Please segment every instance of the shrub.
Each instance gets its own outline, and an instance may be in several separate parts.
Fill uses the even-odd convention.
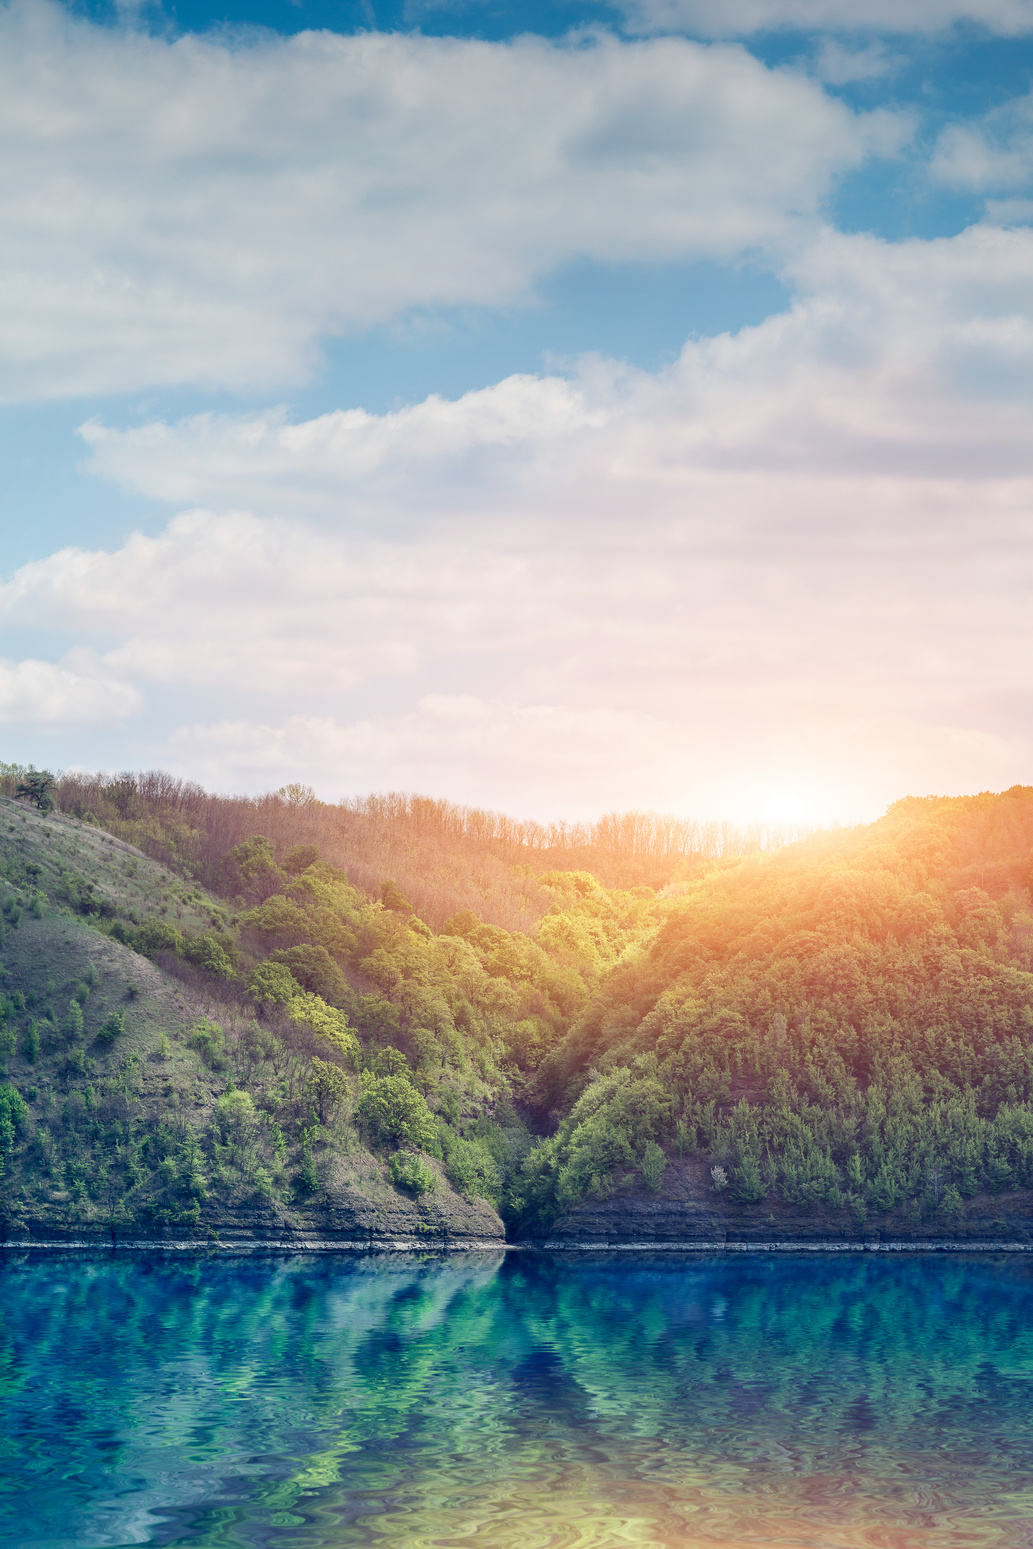
[[[219,1070],[224,1068],[227,1044],[222,1026],[203,1016],[195,1025],[190,1038],[190,1045],[198,1051],[203,1061],[211,1070]]]
[[[28,1116],[28,1108],[16,1089],[8,1084],[0,1085],[0,1169],[2,1169],[2,1159],[10,1150],[13,1145],[16,1133]]]
[[[144,921],[132,934],[132,944],[139,953],[151,956],[160,951],[168,951],[178,955],[182,953],[183,941],[180,931],[167,922],[153,919]]]
[[[123,1010],[116,1010],[108,1016],[97,1033],[97,1040],[103,1043],[111,1043],[125,1031],[125,1015]]]
[[[497,1164],[485,1145],[479,1141],[469,1141],[447,1130],[441,1130],[442,1147],[445,1152],[445,1167],[448,1178],[456,1189],[468,1196],[479,1196],[496,1203],[501,1196],[501,1180]]]
[[[739,1166],[733,1169],[731,1181],[731,1192],[736,1199],[743,1203],[757,1203],[766,1196],[767,1190],[761,1175],[760,1164],[755,1156],[749,1154],[744,1157]]]
[[[410,1152],[398,1151],[390,1159],[390,1169],[392,1181],[396,1187],[418,1197],[431,1192],[435,1185],[435,1175],[432,1169],[422,1156]]]
[[[196,966],[218,977],[231,978],[234,974],[233,966],[222,945],[211,935],[184,938],[182,950],[183,957]]]
[[[715,1164],[710,1168],[713,1188],[715,1192],[720,1193],[728,1186],[728,1177],[724,1167],[719,1164]]]
[[[27,1061],[34,1063],[40,1052],[40,1040],[38,1024],[32,1020],[26,1030],[24,1040],[24,1054]]]

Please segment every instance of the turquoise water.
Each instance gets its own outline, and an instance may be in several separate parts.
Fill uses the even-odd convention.
[[[872,1549],[1033,1545],[1033,1264],[1021,1256],[560,1256],[488,1253],[438,1258],[401,1255],[192,1260],[160,1256],[27,1256],[2,1263],[0,1545],[450,1546],[863,1546]]]

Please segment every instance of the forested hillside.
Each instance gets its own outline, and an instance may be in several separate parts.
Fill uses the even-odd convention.
[[[204,1231],[259,1210],[280,1223],[358,1206],[443,1235],[480,1231],[497,1208],[512,1235],[543,1236],[609,1202],[661,1221],[665,1200],[700,1207],[711,1233],[733,1217],[791,1231],[804,1213],[830,1231],[956,1234],[978,1219],[1033,1220],[1033,865],[1033,787],[961,799],[905,799],[870,827],[821,833],[778,847],[778,837],[631,814],[584,829],[543,829],[416,798],[385,798],[329,808],[301,787],[256,800],[216,798],[160,775],[45,780],[8,766],[0,799],[3,991],[0,1039],[4,1220],[61,1220],[112,1229]]]
[[[537,1073],[539,1100],[559,1117],[558,1131],[527,1161],[524,1225],[542,1224],[592,1194],[606,1193],[634,1162],[657,1188],[670,1157],[701,1159],[709,1188],[742,1204],[818,1208],[856,1222],[958,1229],[971,1198],[1033,1188],[1033,923],[1029,890],[1033,857],[1033,789],[1022,787],[994,797],[903,799],[871,827],[817,835],[774,854],[717,866],[689,886],[645,950],[618,967]]]

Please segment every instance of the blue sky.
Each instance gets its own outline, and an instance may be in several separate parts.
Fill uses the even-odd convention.
[[[0,707],[7,757],[67,767],[167,766],[221,789],[260,789],[303,778],[328,798],[380,787],[415,789],[544,818],[636,805],[710,816],[855,820],[909,790],[971,790],[1028,780],[1029,347],[1033,338],[1033,5],[1027,0],[639,0],[622,6],[245,4],[66,8],[32,1],[0,9],[2,164],[0,437],[5,473]]]

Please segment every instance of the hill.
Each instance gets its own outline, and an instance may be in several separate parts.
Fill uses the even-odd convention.
[[[1001,795],[901,800],[875,825],[813,836],[776,853],[717,865],[687,887],[647,948],[616,968],[537,1073],[537,1099],[557,1116],[557,1131],[529,1158],[522,1182],[523,1230],[573,1236],[657,1235],[657,1200],[671,1203],[658,1229],[691,1236],[1026,1235],[1033,1219],[1033,929],[1029,889],[1033,859],[1033,788],[1018,787]]]
[[[252,832],[220,853],[210,848],[206,865],[221,898],[104,827],[149,824],[88,809],[78,818],[45,801],[41,809],[0,797],[0,862],[4,907],[0,1058],[6,1066],[0,1150],[8,1154],[0,1192],[0,1228],[10,1236],[250,1235],[338,1240],[475,1240],[500,1236],[508,1186],[534,1138],[519,1111],[538,1066],[630,942],[647,937],[663,912],[649,889],[609,892],[581,873],[543,873],[535,882],[546,910],[532,936],[488,925],[467,908],[432,931],[389,877],[371,895],[297,836],[289,802],[272,803],[277,840]],[[151,842],[167,846],[172,825],[151,825]]]
[[[904,799],[874,825],[816,834],[775,849],[771,836],[728,833],[706,854],[660,818],[530,835],[505,820],[401,797],[341,812],[310,799],[303,788],[248,802],[217,798],[157,775],[60,781],[52,811],[15,800],[19,772],[8,770],[0,810],[2,957],[0,1132],[0,1228],[12,1236],[234,1235],[341,1240],[484,1240],[501,1235],[567,1241],[1027,1236],[1033,1219],[1033,787],[958,799]],[[594,848],[626,879],[643,861],[665,885],[607,886],[581,866],[544,867],[543,857],[582,858]],[[401,886],[428,865],[422,914]]]

